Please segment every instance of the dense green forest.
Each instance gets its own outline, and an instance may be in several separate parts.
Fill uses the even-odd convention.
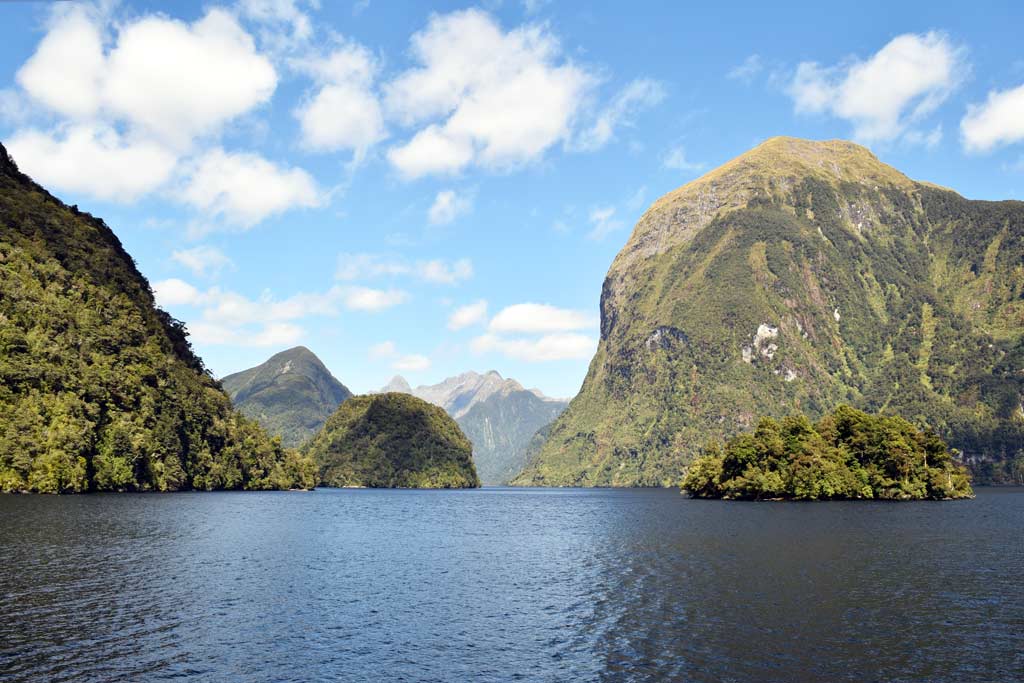
[[[318,463],[321,484],[332,487],[413,488],[463,488],[480,486],[472,458],[472,446],[453,419],[441,408],[407,394],[387,393],[349,398],[327,421],[322,431],[310,441],[305,450]]]
[[[753,432],[736,435],[722,445],[713,441],[704,448],[703,455],[691,465],[681,486],[694,497],[738,499],[784,499],[815,500],[828,499],[939,500],[972,497],[967,469],[954,462],[946,444],[932,431],[919,429],[899,416],[873,415],[845,406],[841,406],[813,424],[805,415],[788,416],[779,421],[769,417],[762,418]]]
[[[184,325],[156,307],[149,285],[111,230],[102,221],[63,204],[22,174],[0,145],[0,459],[0,490],[7,492],[164,491],[191,489],[277,489],[314,486],[316,470],[311,461],[268,437],[258,425],[240,415],[190,347]]]

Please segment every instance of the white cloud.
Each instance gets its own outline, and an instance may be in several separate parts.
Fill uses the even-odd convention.
[[[668,150],[664,157],[662,162],[664,167],[673,170],[682,170],[691,171],[703,169],[703,164],[691,162],[687,159],[686,153],[684,147],[680,146],[676,146]]]
[[[616,95],[610,103],[600,112],[592,126],[583,131],[576,143],[579,149],[590,151],[598,149],[606,144],[613,138],[616,128],[623,126],[632,126],[634,117],[639,111],[650,108],[660,103],[665,97],[665,88],[659,83],[651,79],[636,79]]]
[[[590,359],[597,348],[597,339],[576,333],[558,333],[545,335],[535,339],[513,338],[506,338],[499,335],[488,333],[475,338],[471,343],[471,349],[476,353],[497,352],[516,359],[532,362],[579,359]]]
[[[405,291],[394,289],[382,290],[364,287],[350,287],[345,292],[344,300],[346,308],[354,310],[375,312],[396,306],[404,302],[408,297]]]
[[[84,192],[103,199],[129,202],[164,185],[181,157],[189,153],[198,137],[218,134],[227,123],[268,102],[277,85],[277,75],[269,59],[258,53],[250,35],[240,26],[235,16],[224,9],[212,9],[191,25],[156,13],[138,16],[121,23],[112,22],[106,6],[74,5],[53,10],[48,31],[15,77],[26,97],[64,118],[48,133],[33,129],[17,131],[11,136],[21,147],[18,153],[28,172],[57,189]]]
[[[220,250],[215,247],[204,245],[199,245],[192,248],[173,251],[171,255],[172,260],[186,267],[198,276],[204,276],[208,274],[214,274],[228,267],[233,266],[233,262]]]
[[[461,259],[451,262],[438,259],[410,263],[400,258],[368,253],[340,253],[338,259],[336,278],[345,281],[350,281],[380,277],[389,277],[410,276],[428,282],[439,284],[452,284],[471,278],[474,273],[472,263],[469,259]]]
[[[313,178],[303,170],[298,168],[284,169],[257,155],[246,153],[228,153],[216,147],[199,158],[179,198],[208,215],[222,218],[228,222],[243,228],[248,228],[268,217],[294,207],[312,208],[322,205],[324,200]]]
[[[176,156],[161,146],[147,141],[125,139],[111,128],[99,124],[73,124],[51,133],[30,129],[17,131],[8,142],[8,149],[22,170],[44,186],[88,194],[101,199],[119,202],[131,202],[165,183],[169,178],[176,164]]]
[[[855,137],[863,141],[891,141],[904,135],[910,127],[935,110],[960,83],[966,70],[965,50],[952,44],[944,34],[930,32],[926,34],[904,34],[895,38],[867,60],[853,59],[833,67],[823,67],[814,62],[801,62],[788,89],[798,113],[829,113],[853,123]]]
[[[481,323],[486,319],[488,305],[486,300],[479,300],[475,302],[458,308],[450,315],[447,326],[449,330],[457,331],[464,328]]]
[[[118,115],[179,147],[187,146],[195,136],[215,131],[226,122],[269,100],[277,85],[277,76],[269,60],[256,52],[252,39],[228,12],[214,8],[192,25],[160,16],[147,16],[126,25],[120,30],[116,47],[110,53],[102,89],[105,106]]]
[[[371,359],[378,359],[393,357],[397,352],[395,343],[391,341],[384,341],[370,347],[368,354]]]
[[[449,264],[440,260],[435,260],[419,262],[416,267],[416,274],[423,280],[437,284],[453,284],[473,277],[473,269],[472,262],[468,259],[461,259]]]
[[[489,327],[490,332],[511,333],[536,333],[569,331],[592,327],[596,322],[593,317],[580,311],[555,307],[547,304],[523,303],[509,306],[501,310],[490,322]]]
[[[154,283],[153,288],[154,295],[158,304],[163,307],[186,305],[194,305],[202,300],[202,294],[198,289],[183,280],[173,278]]]
[[[431,366],[431,362],[429,358],[423,355],[417,354],[408,354],[397,358],[392,364],[393,369],[402,371],[411,372],[422,371],[427,369]]]
[[[342,46],[323,58],[295,61],[296,67],[311,75],[318,84],[319,90],[305,101],[295,112],[301,126],[304,146],[312,150],[325,151],[352,150],[357,161],[364,157],[367,150],[387,136],[381,106],[372,88],[377,66],[370,52],[360,45],[350,43]]]
[[[454,190],[445,190],[438,192],[432,205],[428,211],[428,219],[431,224],[437,225],[452,223],[456,218],[469,212],[472,207],[472,203],[468,198],[457,195]]]
[[[596,207],[592,209],[589,215],[589,221],[593,227],[587,236],[589,239],[597,241],[603,240],[607,235],[624,227],[624,222],[616,217],[616,208],[613,206],[606,206],[602,207]]]
[[[313,34],[313,27],[311,19],[300,7],[300,3],[295,0],[239,0],[237,7],[242,16],[260,25],[260,39],[262,44],[276,52],[291,52],[297,50],[311,39]],[[312,0],[309,4],[315,7],[319,1]]]
[[[225,326],[214,322],[202,321],[187,325],[192,342],[209,345],[222,345],[260,347],[279,347],[296,345],[302,338],[305,332],[300,326],[289,323],[272,323],[249,329]]]
[[[84,9],[77,8],[54,16],[49,30],[37,47],[36,51],[16,74],[17,83],[35,100],[55,111],[70,117],[89,117],[95,114],[101,105],[101,88],[105,59],[100,28]]]
[[[407,294],[400,290],[381,290],[363,287],[348,287],[336,286],[322,292],[296,294],[281,300],[274,299],[268,291],[255,300],[240,294],[215,287],[202,291],[182,280],[174,278],[154,283],[153,288],[158,304],[165,306],[188,305],[202,308],[202,316],[209,321],[230,325],[243,325],[259,322],[274,322],[295,320],[311,316],[333,317],[338,315],[341,308],[358,311],[378,311],[398,305],[407,299]]]
[[[981,152],[990,150],[996,146],[1016,143],[1024,140],[1024,84],[1015,88],[1001,91],[990,91],[985,103],[968,105],[967,113],[961,122],[961,133],[965,148],[971,152]]]
[[[428,122],[409,142],[390,149],[388,159],[406,177],[413,178],[429,173],[453,173],[473,164],[489,168],[510,168],[538,159],[549,147],[569,137],[575,116],[596,79],[585,70],[562,58],[559,43],[543,26],[529,25],[505,32],[490,15],[480,10],[471,9],[444,15],[432,15],[427,27],[412,36],[410,53],[421,65],[406,71],[385,86],[385,105],[390,116],[408,126]]]
[[[747,56],[742,63],[727,72],[726,77],[732,80],[737,80],[748,84],[763,70],[764,65],[760,56],[757,53]]]

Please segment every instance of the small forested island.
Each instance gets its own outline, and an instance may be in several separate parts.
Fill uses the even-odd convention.
[[[945,442],[930,430],[921,430],[900,416],[873,415],[845,406],[813,423],[804,415],[789,416],[780,421],[762,417],[753,433],[735,435],[723,445],[711,441],[705,448],[703,454],[689,467],[681,487],[693,497],[750,500],[777,500],[870,499],[893,500],[945,500],[974,497],[966,469],[955,463]]]
[[[327,421],[322,431],[309,442],[303,451],[318,464],[320,485],[330,487],[411,488],[474,488],[480,486],[472,457],[472,445],[452,418],[441,408],[408,394],[385,393],[351,398],[343,403]]]

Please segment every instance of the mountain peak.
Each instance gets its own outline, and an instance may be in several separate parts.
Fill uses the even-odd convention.
[[[412,390],[411,386],[405,378],[400,375],[396,375],[383,387],[376,393],[404,393],[411,394]]]

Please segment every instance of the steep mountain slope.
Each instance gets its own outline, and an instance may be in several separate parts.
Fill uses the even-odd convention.
[[[312,485],[315,472],[309,461],[282,447],[237,412],[191,350],[183,324],[155,307],[150,287],[112,231],[102,221],[63,204],[23,175],[0,145],[0,457],[0,491],[72,492],[98,490],[262,489]]]
[[[548,398],[536,390],[526,390],[516,380],[504,378],[494,370],[482,374],[471,371],[447,379],[435,385],[422,385],[404,391],[441,407],[453,417],[473,444],[473,456],[482,482],[489,485],[504,484],[520,472],[527,461],[527,448],[537,430],[553,421],[566,407],[567,401]],[[396,388],[409,385],[402,377],[396,377],[382,391],[404,390]]]
[[[373,393],[412,393],[412,389],[408,382],[403,377],[396,375],[380,391]]]
[[[758,415],[780,416],[797,410],[818,417],[844,402],[867,410],[901,414],[916,423],[929,425],[963,454],[980,480],[1004,480],[1024,463],[1024,202],[971,201],[938,186],[913,181],[853,143],[776,138],[658,200],[642,217],[606,277],[601,296],[601,340],[580,393],[551,429],[549,439],[516,483],[554,485],[674,485],[707,438],[730,435],[751,427]]]
[[[343,403],[327,421],[323,430],[309,442],[306,451],[319,464],[321,483],[326,486],[339,487],[359,486],[385,488],[463,488],[480,486],[472,459],[472,447],[455,422],[440,408],[407,394],[386,393],[352,398]]]
[[[505,484],[518,474],[528,462],[527,450],[534,435],[560,415],[567,405],[564,401],[539,398],[534,392],[520,389],[493,393],[484,400],[474,403],[470,409],[456,420],[463,431],[473,444],[473,453],[479,475],[484,484]]]
[[[276,354],[259,366],[224,377],[220,382],[231,397],[236,407],[244,414],[260,423],[270,434],[280,436],[283,446],[298,446],[316,433],[341,403],[352,396],[351,392],[328,371],[319,358],[306,348],[300,346]]]

